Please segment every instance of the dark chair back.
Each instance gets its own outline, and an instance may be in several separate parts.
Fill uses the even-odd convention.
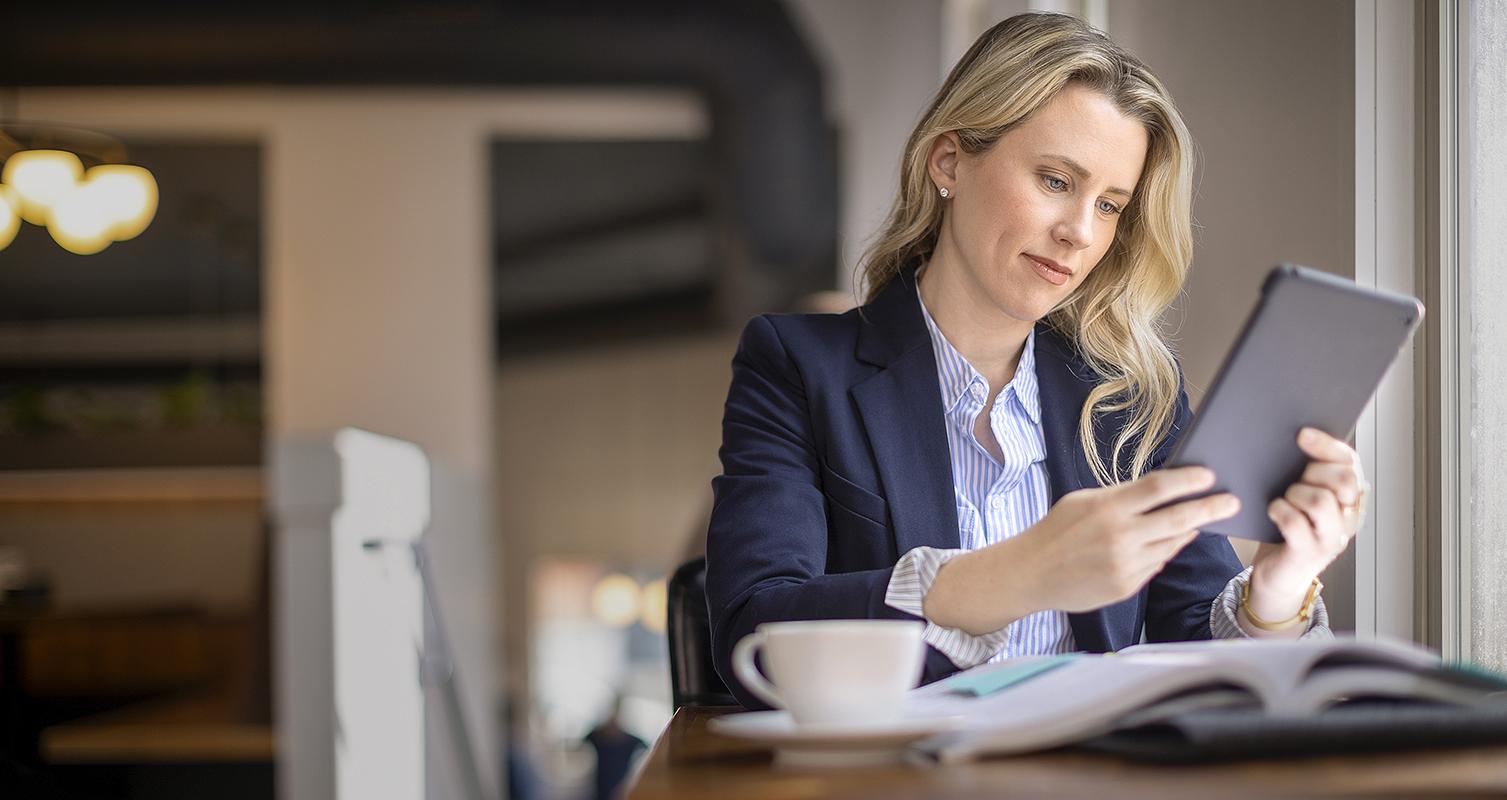
[[[710,706],[739,705],[715,669],[712,656],[710,626],[705,591],[706,562],[704,557],[699,557],[680,566],[671,577],[667,585],[667,630],[673,701],[675,710],[687,705]]]

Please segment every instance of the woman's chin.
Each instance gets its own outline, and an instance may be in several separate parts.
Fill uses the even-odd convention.
[[[995,297],[992,304],[1000,316],[1000,322],[1007,325],[1016,324],[1033,325],[1048,314],[1056,304],[1055,300],[1045,298],[1016,296]]]
[[[996,287],[990,299],[993,306],[1011,320],[1033,324],[1043,318],[1071,294],[1072,284],[1057,288],[1033,276],[1031,281],[1012,282]]]

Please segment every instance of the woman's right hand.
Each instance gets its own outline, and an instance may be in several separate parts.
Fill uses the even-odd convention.
[[[925,598],[925,615],[934,623],[979,634],[995,631],[1030,613],[1050,609],[1080,613],[1118,602],[1136,593],[1198,535],[1199,528],[1239,513],[1239,499],[1228,492],[1166,505],[1214,486],[1214,472],[1200,466],[1154,471],[1134,481],[1110,487],[1080,490],[1064,495],[1038,523],[1011,539],[953,558],[939,570]]]
[[[1180,498],[1206,491],[1215,484],[1215,473],[1202,466],[1153,471],[1136,480],[1115,486],[1075,491],[1064,496],[1042,520],[1021,535],[1023,555],[1031,565],[1029,574],[1035,576],[1033,593],[1043,609],[1083,612],[1124,600],[1141,589],[1207,525],[1236,515],[1241,507],[1238,498],[1227,492],[1167,505]]]

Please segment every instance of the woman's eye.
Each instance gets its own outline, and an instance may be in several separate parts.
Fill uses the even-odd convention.
[[[1061,191],[1067,188],[1067,182],[1054,176],[1043,176],[1043,181],[1048,188],[1054,191]]]
[[[1099,205],[1101,212],[1110,215],[1112,215],[1120,213],[1120,208],[1114,204],[1108,201],[1101,201]]]

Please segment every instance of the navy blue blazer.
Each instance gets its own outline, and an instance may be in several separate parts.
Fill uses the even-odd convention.
[[[898,558],[915,547],[959,548],[959,529],[937,367],[916,292],[914,270],[905,270],[868,306],[840,315],[763,315],[748,323],[736,354],[723,424],[722,474],[713,481],[715,499],[708,535],[706,587],[715,662],[721,676],[746,707],[762,707],[733,677],[729,659],[735,643],[762,622],[836,618],[917,618],[884,605],[888,583]],[[1224,536],[1202,535],[1184,549],[1139,593],[1119,603],[1068,618],[1079,649],[1110,652],[1141,640],[1174,641],[1210,638],[1210,604],[1242,567]],[[1077,431],[1080,411],[1097,378],[1064,338],[1044,325],[1037,325],[1034,348],[1052,503],[1070,491],[1099,485],[1084,456]],[[1158,447],[1152,466],[1160,466],[1191,417],[1185,393],[1179,392],[1174,429]],[[932,682],[959,669],[943,653],[929,647],[922,681]],[[1110,463],[1109,447],[1127,414],[1107,415],[1096,427],[1104,463]]]

